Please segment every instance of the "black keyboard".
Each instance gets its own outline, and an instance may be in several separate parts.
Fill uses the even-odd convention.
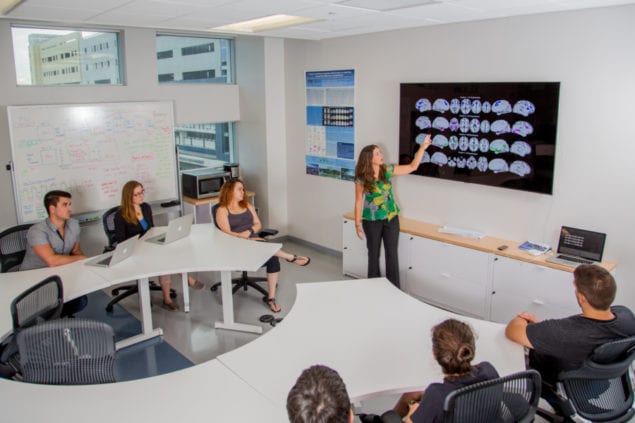
[[[593,264],[594,262],[589,260],[571,256],[563,255],[562,254],[557,256],[559,257],[557,258],[573,262],[585,264]]]

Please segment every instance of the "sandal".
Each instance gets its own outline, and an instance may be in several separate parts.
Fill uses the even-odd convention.
[[[297,264],[300,266],[306,266],[310,263],[311,259],[308,257],[293,255],[293,258],[290,260],[285,260],[288,262],[293,263],[297,261],[298,260],[306,259],[306,263],[302,264]]]
[[[281,311],[281,307],[277,304],[275,298],[273,298],[263,297],[263,301],[267,304],[272,312],[277,313]]]

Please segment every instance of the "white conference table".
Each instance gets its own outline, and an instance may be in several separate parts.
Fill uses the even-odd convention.
[[[282,247],[280,243],[257,242],[242,239],[223,233],[210,224],[193,225],[190,236],[166,245],[159,245],[143,241],[146,238],[165,231],[167,227],[155,227],[136,243],[133,256],[114,266],[107,268],[85,265],[85,260],[62,266],[18,272],[0,274],[0,336],[7,334],[12,328],[12,321],[9,308],[11,301],[24,290],[51,275],[60,275],[64,286],[64,300],[66,301],[94,291],[136,279],[139,286],[139,296],[142,330],[140,334],[117,343],[117,349],[160,335],[162,329],[153,327],[152,320],[149,288],[149,278],[165,274],[182,274],[183,292],[185,308],[189,308],[189,293],[187,281],[187,272],[206,271],[217,271],[221,272],[223,315],[223,321],[214,323],[216,328],[262,333],[262,326],[241,324],[234,320],[231,271],[256,271],[276,252]]]
[[[286,422],[286,395],[303,369],[318,363],[329,365],[341,373],[353,402],[375,394],[401,392],[423,388],[431,382],[442,380],[439,366],[431,358],[430,327],[451,316],[469,322],[478,333],[476,361],[485,360],[492,362],[501,375],[524,370],[524,349],[504,338],[504,325],[467,318],[419,302],[393,287],[385,278],[373,279],[299,284],[296,302],[283,322],[263,336],[240,348],[222,355],[216,359],[179,371],[149,378],[113,384],[82,386],[51,386],[28,384],[0,379],[0,397],[5,404],[12,404],[3,410],[3,422],[43,421],[66,423],[88,420],[92,422],[130,421],[153,423],[165,423],[184,420],[192,423],[213,421],[260,422]]]
[[[384,278],[298,284],[296,302],[284,320],[266,335],[217,358],[240,377],[281,408],[285,405],[288,392],[303,369],[315,364],[324,364],[337,370],[345,381],[351,400],[358,401],[379,393],[399,393],[426,388],[428,384],[442,380],[441,368],[432,356],[431,327],[450,317],[469,322],[477,334],[475,362],[490,361],[501,375],[525,370],[523,347],[508,340],[504,334],[505,325],[466,317],[425,304],[400,291]]]

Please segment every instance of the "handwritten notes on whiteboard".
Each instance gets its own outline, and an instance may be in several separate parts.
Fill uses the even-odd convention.
[[[88,213],[107,209],[120,203],[121,188],[126,181],[136,179],[144,185],[146,203],[177,198],[178,190],[172,102],[136,102],[74,105],[28,106],[10,106],[8,111],[11,140],[17,215],[20,223],[43,220],[47,215],[42,202],[45,193],[54,189],[69,191],[72,195],[73,214]]]

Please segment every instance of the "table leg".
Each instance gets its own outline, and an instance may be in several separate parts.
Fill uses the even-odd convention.
[[[220,329],[225,329],[260,334],[262,333],[262,327],[253,325],[249,325],[235,322],[234,320],[233,297],[231,281],[231,271],[221,271],[221,292],[223,312],[223,322],[215,322],[215,328]]]
[[[190,310],[189,283],[188,285],[188,273],[183,273],[181,274],[182,284],[183,308],[184,312],[188,313]]]
[[[142,333],[138,335],[122,340],[116,343],[116,348],[121,349],[157,336],[161,336],[163,333],[161,328],[153,328],[149,287],[149,280],[148,277],[137,279],[139,301],[141,314]]]

